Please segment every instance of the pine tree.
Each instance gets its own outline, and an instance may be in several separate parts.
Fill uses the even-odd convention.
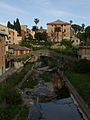
[[[21,34],[21,28],[20,23],[18,18],[17,17],[16,22],[14,26],[15,30],[19,33],[20,36]]]
[[[11,22],[10,24],[10,20],[9,22],[8,20],[7,27],[10,28]]]
[[[7,26],[9,28],[14,29],[14,25],[9,22],[11,21],[8,21]]]

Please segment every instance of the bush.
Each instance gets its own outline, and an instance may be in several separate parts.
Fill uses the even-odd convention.
[[[28,116],[29,110],[27,106],[24,106],[20,112],[18,117],[17,120],[26,120]]]
[[[10,89],[7,85],[5,88],[4,86],[3,93],[3,99],[6,103],[7,104],[14,105],[18,105],[22,103],[22,98],[20,94],[19,95],[18,91],[13,88]]]
[[[38,84],[38,80],[35,80],[31,78],[30,78],[22,84],[21,89],[28,88],[29,88],[33,89],[35,85],[36,86]]]
[[[14,106],[8,105],[10,106],[6,106],[5,108],[0,108],[0,120],[13,120],[13,118],[17,115],[21,108],[18,106]]]
[[[90,73],[90,61],[85,59],[82,59],[78,61],[75,66],[75,71],[78,73]]]

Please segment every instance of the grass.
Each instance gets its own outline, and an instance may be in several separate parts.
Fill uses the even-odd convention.
[[[16,73],[11,76],[7,79],[6,79],[5,83],[11,87],[13,87],[17,85],[23,78],[27,72],[31,69],[32,65],[33,64],[29,63],[27,64],[26,64],[22,70],[18,73]]]
[[[46,72],[40,75],[40,77],[46,82],[50,82],[52,74],[49,73],[51,72]]]
[[[17,115],[21,108],[22,107],[17,106],[13,106],[9,105],[4,108],[0,108],[0,120],[12,120],[15,116],[16,115]]]
[[[62,49],[56,48],[58,49],[50,49],[55,52],[61,53],[68,56],[77,57],[77,49],[72,49],[74,50],[70,49]]]
[[[38,80],[35,80],[31,78],[30,78],[22,84],[21,89],[29,88],[33,89],[35,85],[36,86],[38,84]]]
[[[27,106],[24,106],[21,110],[16,120],[26,120],[28,116],[29,110]]]
[[[90,107],[90,74],[84,74],[72,73],[68,73],[67,71],[66,75],[69,79],[71,83],[75,86],[76,89],[83,98],[87,103]]]
[[[11,76],[5,81],[1,83],[0,84],[0,106],[2,106],[0,109],[0,120],[12,120],[19,112],[21,108],[21,107],[18,106],[22,104],[22,100],[21,96],[15,88],[15,87],[22,79],[27,72],[31,69],[32,65],[33,64],[29,63],[27,64],[26,64],[22,70],[18,73],[16,73]],[[25,113],[26,115],[26,112],[24,113],[25,109],[23,108],[21,113],[20,114],[21,118],[23,113],[23,118],[23,119],[20,120],[26,120],[24,118],[25,114],[24,116]],[[18,118],[20,119],[20,117]]]

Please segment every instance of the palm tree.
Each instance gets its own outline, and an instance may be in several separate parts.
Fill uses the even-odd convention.
[[[71,39],[71,27],[70,25],[70,41]],[[72,26],[73,21],[71,20],[70,19],[70,23]]]
[[[38,22],[39,24],[39,19],[37,18],[35,18],[34,21],[37,27]]]
[[[85,24],[82,24],[82,32],[84,32]]]
[[[74,23],[72,22],[74,21],[70,20],[70,24]]]
[[[39,19],[37,18],[35,18],[34,21],[36,25],[35,34],[36,36],[36,32],[38,29],[37,24],[39,23]],[[35,29],[35,26],[34,27]]]

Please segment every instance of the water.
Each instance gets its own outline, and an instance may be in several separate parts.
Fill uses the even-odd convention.
[[[45,103],[40,103],[41,107],[43,111],[43,116],[41,120],[83,120],[81,117],[81,116],[78,111],[76,106],[73,102],[73,100],[69,97],[70,98],[61,99]]]
[[[64,86],[60,89],[54,89],[55,93],[54,95],[52,91],[50,95],[50,92],[48,88],[49,87],[51,86],[46,87],[44,83],[42,82],[41,81],[39,85],[37,85],[36,90],[34,93],[37,97],[38,99],[35,105],[30,108],[31,112],[30,114],[31,116],[31,120],[83,120],[83,119],[79,111],[78,110],[77,106],[75,105],[71,97],[70,98],[70,94],[67,87],[65,86]],[[53,98],[52,98],[51,95],[57,96]],[[47,98],[49,97],[52,99]]]

